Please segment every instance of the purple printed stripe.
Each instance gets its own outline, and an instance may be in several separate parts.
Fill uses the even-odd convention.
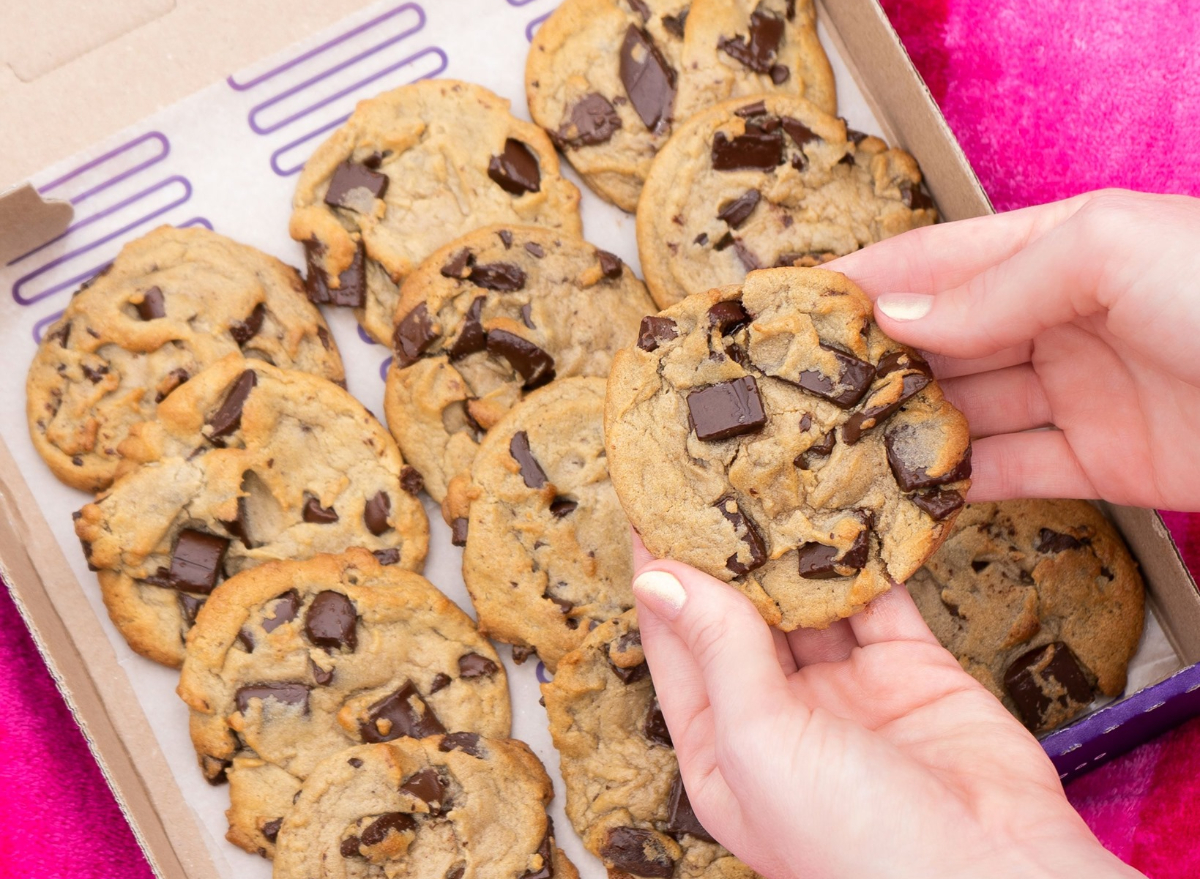
[[[552,13],[545,13],[531,20],[526,27],[525,32],[527,42],[531,43],[537,30],[540,26]]]
[[[182,223],[176,224],[176,228],[190,228],[194,226],[202,226],[206,228],[210,231],[214,231],[214,228],[212,224],[208,219],[201,217],[195,217]]]
[[[415,10],[420,17],[420,24],[410,33],[414,33],[424,27],[426,19],[423,9],[415,3],[406,3],[398,7],[300,55],[293,59],[263,74],[244,83],[239,83],[233,75],[227,78],[228,86],[237,91],[244,91],[252,88],[368,30],[408,10]]]
[[[386,382],[387,373],[393,361],[393,356],[389,356],[381,362],[380,371],[380,376],[382,380]]]
[[[521,7],[527,5],[535,0],[507,0],[508,5],[515,7]]]
[[[51,324],[57,321],[63,314],[65,310],[60,310],[40,320],[35,323],[33,329],[33,337],[35,344],[40,344],[44,335],[45,329]]]
[[[369,345],[375,345],[380,344],[373,339],[373,338],[369,336],[360,324],[357,325],[357,331],[358,335],[363,342]]]

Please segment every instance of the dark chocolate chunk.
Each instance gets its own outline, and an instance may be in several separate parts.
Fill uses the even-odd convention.
[[[815,370],[805,370],[800,373],[797,383],[801,388],[825,399],[844,409],[850,408],[858,402],[869,388],[875,376],[875,368],[873,364],[858,359],[837,349],[821,343],[820,347],[833,355],[839,367],[839,374],[834,380]]]
[[[308,523],[325,524],[335,523],[339,520],[338,514],[332,507],[328,508],[322,507],[317,498],[310,495],[306,499],[302,512],[303,521]]]
[[[762,264],[754,253],[748,249],[741,239],[735,238],[733,244],[735,252],[747,272],[754,271],[762,268]]]
[[[572,513],[578,506],[577,502],[566,497],[560,496],[556,496],[551,503],[549,508],[551,513],[557,518],[563,518]]]
[[[650,877],[654,879],[666,879],[674,874],[675,860],[668,854],[655,831],[634,827],[617,827],[610,830],[604,844],[600,847],[600,855],[611,867],[641,877]]]
[[[936,521],[942,521],[965,504],[963,496],[958,491],[935,489],[927,492],[919,492],[910,496],[910,500],[919,508],[928,514]]]
[[[305,615],[304,630],[311,643],[330,652],[339,648],[354,652],[357,646],[357,611],[353,602],[341,592],[326,590],[317,594],[312,601]]]
[[[819,457],[826,457],[832,452],[835,442],[835,433],[831,430],[825,434],[822,438],[796,457],[793,462],[794,466],[806,470],[812,469],[813,459]],[[802,425],[801,430],[806,430],[809,428]],[[810,417],[806,414],[805,418]]]
[[[487,297],[481,296],[475,298],[464,317],[462,328],[457,338],[448,350],[451,361],[457,361],[468,355],[485,349],[487,337],[482,325],[481,319],[482,309]]]
[[[229,543],[228,539],[192,529],[185,529],[179,533],[172,556],[168,577],[171,587],[177,590],[206,595],[210,593],[215,587]]]
[[[525,326],[531,329],[536,329],[536,326],[532,320],[531,313],[532,306],[531,303],[527,303],[521,306],[520,311],[522,322]]]
[[[781,85],[789,79],[790,75],[790,70],[787,65],[779,64],[775,64],[770,68],[769,75],[772,81],[776,85]]]
[[[846,136],[849,141],[856,145],[860,144],[864,140],[869,136],[866,133],[853,129],[847,126],[846,131]]]
[[[430,694],[436,693],[450,684],[452,680],[449,676],[443,673],[437,673],[431,681]]]
[[[440,334],[435,331],[425,303],[420,303],[398,323],[393,335],[393,345],[396,365],[401,368],[409,366],[417,361],[424,352],[438,339]]]
[[[709,842],[715,842],[711,835],[705,830],[694,813],[680,774],[677,774],[670,790],[668,801],[668,816],[666,829],[673,834],[689,834]]]
[[[263,619],[261,624],[264,631],[270,633],[283,624],[294,619],[301,605],[301,600],[297,590],[292,589],[278,596],[272,609],[272,617]]]
[[[598,93],[589,93],[574,104],[556,133],[556,139],[562,146],[576,148],[587,145],[595,145],[607,142],[622,125],[621,119],[610,101]]]
[[[179,607],[187,625],[190,626],[195,623],[196,616],[200,608],[204,603],[203,599],[179,591],[177,595]]]
[[[487,334],[486,347],[489,354],[505,358],[509,363],[524,379],[523,390],[532,390],[549,382],[555,378],[554,360],[548,353],[533,343],[505,330],[493,330]]]
[[[1007,669],[1004,680],[1006,688],[1025,724],[1031,730],[1038,729],[1055,701],[1063,709],[1069,708],[1070,703],[1087,704],[1093,699],[1093,690],[1073,653],[1064,642],[1054,642],[1033,649],[1018,657]],[[1053,698],[1045,689],[1061,691]]]
[[[851,415],[844,424],[842,432],[843,440],[848,444],[857,443],[863,433],[877,426],[897,411],[901,405],[928,385],[932,378],[922,373],[910,373],[903,376],[901,394],[894,400],[885,404],[871,405],[870,399],[862,410]]]
[[[902,446],[901,439],[911,432],[910,428],[902,427],[885,433],[885,445],[889,465],[898,484],[903,491],[908,492],[934,487],[967,478],[971,472],[971,450],[969,446],[961,461],[947,473],[940,476],[932,476],[923,468],[912,466],[903,460],[900,450]]]
[[[252,370],[245,370],[234,382],[221,405],[208,422],[210,428],[209,439],[222,438],[236,431],[240,426],[244,404],[252,389],[257,385],[257,374]]]
[[[340,853],[343,858],[347,858],[359,856],[359,836],[352,835],[341,841],[339,849]]]
[[[108,366],[103,365],[96,369],[93,369],[86,365],[82,365],[82,370],[83,374],[91,383],[96,384],[110,371]]]
[[[544,487],[547,481],[546,475],[530,450],[527,431],[518,431],[513,436],[510,442],[510,454],[518,464],[520,473],[525,484],[528,488],[539,489]]]
[[[265,316],[265,303],[258,303],[245,321],[235,322],[230,326],[230,334],[238,345],[242,346],[260,332]]]
[[[719,252],[724,250],[735,243],[731,231],[726,231],[723,236],[714,243],[713,249]]]
[[[300,705],[307,713],[310,688],[304,684],[296,682],[264,682],[241,687],[237,690],[235,696],[236,707],[239,712],[244,713],[249,709],[251,699],[259,699],[264,701],[272,699],[285,704]]]
[[[699,246],[703,246],[707,244],[709,239],[707,233],[702,232],[695,238],[693,243]]]
[[[272,843],[276,842],[278,833],[281,827],[282,818],[276,818],[263,824],[261,828],[261,832],[266,839]]]
[[[735,115],[742,118],[748,118],[765,115],[767,114],[767,109],[763,100],[759,100],[744,106],[735,111]]]
[[[912,210],[929,210],[935,208],[934,202],[923,190],[920,185],[906,184],[900,188],[903,203]]]
[[[620,52],[619,73],[623,85],[635,110],[647,129],[656,134],[664,133],[669,125],[676,92],[676,73],[647,32],[631,24],[627,29]]]
[[[66,348],[70,337],[72,324],[69,321],[62,324],[45,336],[47,341],[53,340],[57,341],[62,348]]]
[[[545,255],[545,251],[543,247],[535,242],[527,242],[524,246],[525,250],[536,259],[542,259]]]
[[[543,597],[556,605],[564,616],[569,615],[575,606],[574,603],[568,600],[554,595],[547,591],[543,593]],[[567,585],[559,583],[560,586]]]
[[[365,742],[374,743],[390,741],[403,736],[418,738],[445,733],[445,729],[432,710],[422,698],[411,681],[406,681],[397,691],[370,706],[368,710],[368,720],[360,723],[359,732]]]
[[[399,563],[401,556],[400,551],[396,548],[389,548],[380,550],[373,550],[372,553],[381,565],[385,566],[392,565]]]
[[[652,701],[651,706],[647,713],[643,726],[644,735],[653,743],[667,747],[673,748],[673,743],[657,698]]]
[[[553,879],[553,853],[551,840],[553,835],[553,820],[547,815],[547,830],[536,852],[540,856],[542,865],[538,870],[531,870],[524,873],[519,879]]]
[[[252,653],[256,645],[253,635],[249,630],[243,627],[239,631],[236,639],[247,653]]]
[[[506,250],[511,248],[513,241],[513,236],[511,230],[501,230],[498,234]]]
[[[728,506],[735,503],[734,498],[728,495],[719,499],[714,505],[731,524],[736,532],[741,528],[745,533],[740,536],[747,546],[750,556],[749,563],[740,562],[736,552],[727,559],[726,565],[728,570],[736,576],[740,576],[761,567],[768,559],[765,542],[755,522],[738,508],[731,511]]]
[[[465,865],[461,864],[456,864],[447,870],[444,879],[461,879],[465,873]]]
[[[838,164],[844,164],[854,168],[856,163],[853,152],[848,152],[839,159]]]
[[[400,787],[401,792],[410,794],[426,803],[433,814],[440,814],[446,795],[446,788],[437,770],[433,767],[429,767],[411,775]]]
[[[783,162],[783,138],[779,132],[763,133],[749,131],[731,139],[724,132],[718,131],[713,140],[711,154],[713,169],[720,171],[729,171],[746,169],[766,171],[772,170]]]
[[[354,201],[350,196],[354,190],[363,189],[371,196],[378,199],[383,198],[387,190],[389,179],[386,175],[373,170],[361,164],[348,160],[338,165],[330,181],[324,200],[328,206],[355,209]]]
[[[414,497],[418,495],[424,486],[421,474],[414,467],[406,465],[401,469],[400,482],[402,489]]]
[[[407,831],[416,831],[416,821],[411,814],[400,812],[393,812],[382,815],[366,827],[361,834],[360,846],[373,846],[378,845],[384,841],[389,832],[403,833]]]
[[[465,545],[467,538],[469,520],[464,517],[456,517],[451,524],[452,545],[461,547]]]
[[[1078,539],[1071,535],[1044,528],[1039,530],[1037,541],[1034,548],[1039,553],[1057,554],[1069,550],[1078,549],[1091,542],[1086,538]]]
[[[468,267],[474,264],[474,257],[469,249],[464,248],[455,252],[450,259],[440,270],[441,275],[448,278],[461,279],[465,277],[465,273]]]
[[[315,682],[318,686],[327,686],[334,680],[335,672],[333,668],[326,670],[317,665],[310,656],[309,659],[309,668]]]
[[[323,245],[316,242],[306,242],[307,274],[305,285],[308,297],[313,303],[347,307],[363,307],[365,303],[365,249],[360,240],[349,267],[339,274],[337,288],[330,287],[328,276],[319,264],[317,258],[324,249]]]
[[[864,526],[851,546],[840,557],[837,547],[812,542],[801,545],[798,550],[800,576],[812,579],[826,579],[850,576],[862,568],[866,563],[868,557],[870,538],[870,528],[869,523],[864,522]]]
[[[750,189],[735,199],[725,202],[718,211],[717,218],[725,222],[733,229],[739,228],[750,216],[761,200],[761,193],[755,189]]]
[[[641,322],[637,344],[639,348],[645,351],[655,351],[661,343],[675,339],[678,335],[676,324],[671,318],[652,316],[645,316]]]
[[[388,518],[391,508],[390,496],[385,491],[381,490],[367,501],[364,510],[364,524],[373,535],[380,536],[392,527],[388,522]]]
[[[518,266],[511,263],[497,262],[472,266],[466,279],[476,286],[502,292],[511,292],[523,289],[527,279],[524,271]]]
[[[780,118],[783,129],[796,145],[801,148],[809,142],[822,140],[819,136],[796,118],[785,116]]]
[[[142,301],[136,305],[136,309],[143,322],[166,317],[164,298],[162,291],[158,286],[153,286],[144,292]],[[66,339],[64,334],[62,343],[65,348]],[[67,332],[69,333],[69,324]]]
[[[526,144],[513,138],[507,138],[503,154],[491,158],[488,168],[488,176],[503,189],[510,194],[518,196],[540,190],[540,172],[536,155]]]
[[[455,750],[460,750],[474,757],[482,758],[483,754],[480,745],[480,735],[472,732],[455,732],[443,736],[439,746],[439,751],[448,752]]]
[[[176,368],[167,374],[167,376],[160,385],[161,390],[156,393],[155,400],[156,403],[162,402],[168,395],[181,385],[187,382],[190,377],[188,371],[182,368]]]
[[[881,379],[892,372],[903,370],[914,370],[932,378],[932,372],[926,361],[915,352],[901,349],[890,353],[881,358],[876,367],[876,377]]]
[[[651,16],[651,10],[643,0],[627,0],[628,4],[634,12],[642,18],[643,22],[647,22]]]
[[[761,430],[767,421],[755,379],[750,375],[729,381],[722,382],[692,391],[687,396],[690,425],[700,440],[720,440]]]
[[[498,669],[497,665],[491,660],[479,654],[472,652],[459,657],[458,662],[459,671],[462,678],[469,679],[494,675]]]
[[[662,25],[664,29],[677,38],[682,39],[685,31],[686,22],[690,9],[686,8],[677,15],[665,15],[662,19]]]
[[[787,80],[786,75],[776,82],[773,68],[781,66],[775,64],[776,54],[784,32],[784,20],[772,14],[761,11],[756,11],[751,14],[749,26],[749,39],[742,35],[733,38],[723,37],[718,40],[718,49],[728,54],[748,69],[756,73],[771,74],[775,85]]]
[[[799,430],[802,432],[806,432],[811,428],[812,420],[810,413],[805,413],[800,420],[799,425]]]
[[[617,665],[610,660],[609,664],[611,669],[622,682],[623,684],[628,685],[644,679],[649,673],[648,666],[644,661],[634,666],[628,667]]]
[[[598,258],[602,275],[605,279],[614,280],[621,278],[623,274],[623,261],[616,255],[603,250],[597,249],[596,254]]]

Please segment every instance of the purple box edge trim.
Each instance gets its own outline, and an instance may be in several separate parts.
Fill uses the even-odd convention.
[[[1069,781],[1200,714],[1200,662],[1175,673],[1169,677],[1043,738],[1040,743],[1051,759],[1064,783]]]

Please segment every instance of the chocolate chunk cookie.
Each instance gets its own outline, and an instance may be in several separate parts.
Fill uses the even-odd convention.
[[[1138,568],[1112,524],[1090,503],[1074,500],[1025,500],[967,505],[941,548],[908,580],[908,588],[931,629],[967,670],[1034,733],[1046,732],[1080,714],[1099,696],[1120,696],[1126,685],[1126,668],[1137,647],[1143,629],[1144,591]]]
[[[270,256],[200,227],[179,230],[165,225],[126,245],[111,265],[77,292],[61,317],[45,333],[27,377],[27,412],[33,445],[60,481],[85,491],[99,491],[112,483],[120,460],[119,447],[133,425],[154,418],[157,406],[176,388],[222,357],[240,350],[245,356],[341,382],[345,378],[338,350],[320,313],[306,300],[297,271]]]
[[[619,258],[565,232],[531,227],[496,226],[474,232],[435,253],[405,281],[392,340],[396,356],[387,377],[385,408],[388,423],[404,455],[423,476],[426,490],[436,500],[443,501],[451,478],[468,470],[481,437],[526,393],[558,377],[607,376],[615,350],[634,343],[640,319],[654,307],[641,282]]]
[[[555,382],[533,393],[515,407],[485,436],[472,467],[463,575],[483,631],[493,638],[535,651],[551,671],[563,655],[576,647],[592,627],[633,607],[627,521],[608,478],[603,440],[604,378],[574,378]]]
[[[915,160],[905,151],[889,148],[882,140],[847,129],[843,120],[828,115],[800,97],[770,96],[723,102],[684,123],[656,160],[646,184],[637,218],[638,249],[648,288],[662,308],[689,294],[740,281],[750,270],[780,266],[813,266],[910,229],[934,223],[938,212],[920,187],[921,175]]]
[[[384,566],[368,551],[356,547],[339,556],[320,555],[308,560],[269,563],[243,572],[223,583],[202,608],[189,635],[178,691],[191,710],[191,735],[202,769],[209,781],[230,781],[229,840],[250,851],[272,856],[280,820],[289,812],[299,787],[322,759],[353,745],[456,731],[506,738],[511,731],[507,679],[495,651],[464,613],[424,578],[394,565]]]
[[[578,648],[563,658],[552,682],[541,686],[566,788],[566,812],[587,848],[603,860],[611,877],[629,876],[671,879],[749,879],[757,875],[712,839],[693,813],[680,776],[671,738],[660,710],[645,661],[635,611],[598,625]]]
[[[385,345],[392,332],[401,281],[432,252],[469,231],[495,223],[529,223],[580,234],[579,190],[560,175],[557,155],[547,136],[536,126],[511,116],[508,102],[479,86],[451,80],[422,80],[359,103],[351,118],[318,148],[306,164],[294,195],[291,237],[305,244],[308,263],[307,288],[312,301],[354,307],[364,329]]]
[[[343,389],[325,380],[231,355],[188,381],[159,406],[156,420],[135,426],[123,447],[132,469],[76,514],[75,526],[90,567],[96,570],[110,617],[134,650],[159,662],[177,667],[183,660],[184,637],[205,599],[224,578],[267,561],[305,558],[358,545],[376,552],[382,562],[420,571],[428,546],[428,523],[421,503],[403,485],[407,469],[391,437],[373,416]]]
[[[916,572],[948,532],[969,485],[970,451],[967,421],[943,397],[925,362],[912,350],[888,338],[873,321],[870,300],[844,276],[822,269],[790,269],[755,271],[741,284],[694,295],[644,322],[637,346],[618,353],[607,387],[605,431],[611,478],[625,511],[652,553],[685,561],[733,585],[749,597],[770,624],[786,630],[823,626],[859,611],[871,599]]]
[[[557,846],[553,826],[544,809],[553,794],[551,782],[538,759],[523,742],[462,732],[419,739],[407,738],[350,748],[320,763],[305,782],[297,802],[279,829],[274,868],[275,879],[331,879],[335,877],[402,876],[418,879],[578,879],[578,871]]]

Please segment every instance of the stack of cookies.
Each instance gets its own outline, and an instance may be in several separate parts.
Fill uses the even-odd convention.
[[[525,74],[533,125],[511,116],[506,102],[476,84],[428,79],[367,100],[310,158],[297,184],[289,232],[306,252],[307,275],[206,230],[160,229],[128,245],[46,333],[28,377],[28,413],[35,446],[58,478],[97,496],[76,514],[75,528],[115,626],[139,654],[182,671],[179,685],[203,776],[230,784],[229,841],[274,860],[277,877],[417,874],[434,878],[573,879],[545,810],[553,789],[538,759],[512,733],[506,670],[487,637],[509,644],[518,663],[535,654],[556,677],[542,688],[575,831],[615,877],[753,877],[693,814],[642,650],[631,590],[630,521],[653,553],[688,561],[744,593],[774,627],[826,627],[905,579],[941,641],[1033,731],[1049,729],[1120,689],[1141,629],[1142,581],[1116,533],[1090,505],[1067,501],[967,507],[971,433],[919,354],[883,335],[861,290],[819,264],[938,218],[913,158],[838,118],[832,70],[817,38],[812,0],[566,0],[535,35]],[[352,308],[366,334],[393,349],[385,390],[386,429],[346,391],[340,353],[317,306]],[[620,258],[583,241],[578,189],[561,175],[557,147],[598,196],[636,214],[644,284]],[[478,620],[476,624],[420,574],[431,536],[420,493],[440,504]]]

